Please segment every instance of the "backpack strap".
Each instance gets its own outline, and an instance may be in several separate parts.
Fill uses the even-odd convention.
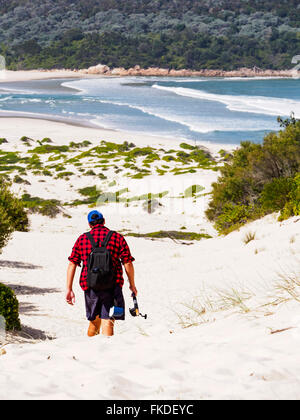
[[[97,248],[98,246],[95,241],[94,238],[90,232],[89,232],[85,233],[85,234],[89,240],[91,244],[93,249]]]
[[[85,234],[89,240],[91,244],[93,249],[95,249],[99,247],[99,244],[96,243],[94,238],[92,234],[89,232],[85,233]],[[101,246],[106,248],[114,232],[115,231],[109,231],[101,245]]]
[[[114,231],[113,231],[109,231],[105,238],[105,239],[102,244],[101,246],[105,248],[106,248],[114,232],[115,233]]]

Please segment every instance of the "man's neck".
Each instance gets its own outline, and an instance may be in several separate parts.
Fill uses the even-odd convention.
[[[91,228],[91,230],[105,228],[105,225],[101,224],[94,226]]]

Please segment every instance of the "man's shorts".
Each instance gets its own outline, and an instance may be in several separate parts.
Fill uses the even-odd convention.
[[[102,319],[111,319],[109,315],[110,309],[114,306],[124,308],[124,315],[116,319],[121,320],[125,320],[125,303],[121,287],[118,284],[115,288],[102,291],[96,292],[91,289],[85,291],[85,296],[86,314],[88,321],[94,321],[98,315]]]

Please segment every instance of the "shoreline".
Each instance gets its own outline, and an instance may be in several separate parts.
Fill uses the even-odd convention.
[[[117,142],[123,143],[124,141],[133,142],[138,147],[144,147],[148,146],[160,148],[163,147],[177,147],[182,143],[187,143],[195,146],[195,141],[183,138],[176,138],[152,135],[148,133],[124,131],[106,128],[95,125],[82,124],[76,121],[65,121],[54,119],[49,119],[43,116],[42,118],[29,116],[3,116],[0,111],[1,133],[1,137],[8,139],[8,147],[12,140],[15,142],[25,135],[31,138],[37,139],[41,139],[45,137],[50,137],[56,144],[65,145],[72,141],[80,141],[89,140],[96,144],[101,140]],[[196,145],[206,148],[213,155],[217,155],[221,149],[230,152],[239,147],[239,144],[214,143],[200,141]],[[6,148],[4,143],[1,147]],[[11,135],[12,131],[13,126],[13,136]]]
[[[55,115],[53,117],[49,114],[50,115],[38,114],[30,114],[25,112],[9,111],[0,111],[0,120],[5,119],[21,119],[38,120],[52,122],[65,124],[76,127],[96,129],[104,130],[112,133],[118,131],[111,128],[107,128],[94,124],[90,121],[86,120],[82,120],[70,119],[62,117]]]
[[[193,70],[174,70],[158,68],[152,68],[142,69],[139,65],[129,69],[121,68],[115,68],[111,69],[108,67],[100,64],[87,69],[77,70],[62,69],[46,70],[32,70],[12,71],[8,70],[0,71],[0,83],[36,80],[56,79],[67,78],[96,78],[100,76],[111,77],[169,77],[189,77],[228,78],[264,78],[268,79],[277,78],[291,78],[295,77],[295,70],[263,70],[254,68],[252,69],[240,69],[231,71],[217,70],[209,70],[205,69],[197,71]],[[298,71],[299,78],[300,75]]]
[[[50,122],[65,125],[65,126],[82,128],[94,130],[95,132],[100,131],[108,141],[108,134],[118,139],[128,138],[133,142],[137,139],[138,144],[145,144],[141,139],[147,138],[152,140],[149,145],[153,143],[162,146],[173,143],[177,145],[183,142],[191,144],[195,144],[195,140],[199,146],[208,149],[212,154],[216,154],[222,149],[229,151],[239,148],[240,144],[208,141],[204,139],[194,140],[183,137],[178,140],[170,136],[152,135],[147,132],[129,131],[116,129],[98,125],[91,121],[84,119],[69,118],[57,115],[32,113],[28,112],[0,110],[0,120],[4,125],[10,121],[19,120]],[[64,70],[45,70],[33,71],[35,70],[13,72],[9,71],[5,71],[6,77],[1,79],[1,71],[0,74],[0,90],[11,90],[2,85],[9,84],[14,85],[39,81],[52,81],[58,84],[56,89],[62,88],[75,92],[82,91],[79,89],[62,85],[60,81],[62,79],[73,81],[81,79],[103,79],[106,77],[117,78],[123,76],[113,76],[107,73],[101,74],[86,74],[79,71]],[[22,136],[27,133],[21,133]],[[36,126],[36,123],[31,124]]]
[[[0,117],[1,125],[4,127],[17,122],[21,123],[27,121],[26,126],[31,130],[30,121],[33,129],[39,126],[38,122],[47,123],[60,124],[64,133],[65,131],[63,127],[69,127],[70,132],[75,127],[82,129],[91,130],[91,136],[94,137],[94,134],[98,133],[107,141],[113,138],[117,141],[123,142],[125,138],[132,142],[136,143],[142,147],[146,145],[146,141],[149,146],[157,144],[161,147],[168,145],[178,146],[179,144],[184,142],[192,145],[196,142],[199,147],[203,147],[210,151],[213,155],[217,155],[221,149],[225,150],[229,152],[239,147],[239,144],[232,143],[216,142],[212,142],[204,139],[194,140],[183,137],[176,139],[173,136],[153,135],[148,132],[136,131],[129,131],[102,126],[95,123],[87,119],[79,119],[57,115],[26,112],[11,110],[0,110]],[[64,71],[60,77],[48,77],[36,79],[16,80],[4,81],[0,79],[0,95],[2,90],[11,90],[11,86],[26,83],[45,80],[53,81],[57,83],[55,87],[58,91],[62,88],[75,92],[81,91],[80,89],[71,87],[66,87],[61,84],[60,79],[66,79],[66,75]],[[90,78],[95,79],[102,77],[98,75],[90,77],[78,77],[78,79]],[[7,88],[1,86],[1,81],[11,85]],[[85,140],[87,136],[80,135],[81,140]],[[46,76],[45,71],[38,75]],[[27,133],[19,132],[21,137]],[[26,75],[31,77],[34,73],[30,72],[31,73]],[[2,137],[6,137],[3,133],[3,127],[2,127]],[[21,78],[25,77],[22,71]],[[50,137],[47,133],[45,131],[45,136]],[[74,78],[69,78],[69,80],[74,80]],[[76,137],[75,131],[74,136]]]

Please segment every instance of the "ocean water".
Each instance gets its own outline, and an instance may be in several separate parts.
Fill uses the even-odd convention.
[[[72,122],[91,123],[102,127],[162,136],[167,138],[186,139],[216,143],[237,144],[245,140],[261,142],[265,134],[279,129],[277,116],[287,117],[293,112],[300,118],[300,79],[252,79],[234,78],[230,79],[188,78],[159,78],[147,77],[110,78],[109,77],[77,80],[49,80],[0,84],[0,113],[32,115],[62,119]]]

